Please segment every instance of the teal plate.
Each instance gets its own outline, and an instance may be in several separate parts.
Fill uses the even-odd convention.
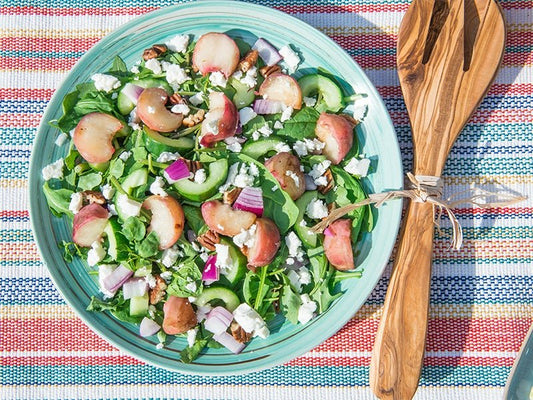
[[[509,400],[533,400],[533,325],[532,325],[517,356],[509,377],[505,390],[504,399]]]
[[[41,171],[43,167],[65,155],[65,147],[54,146],[57,130],[48,127],[47,122],[61,116],[61,101],[77,84],[88,81],[94,73],[107,71],[116,55],[120,55],[130,66],[139,59],[143,49],[182,33],[198,36],[209,31],[227,32],[234,37],[240,37],[251,43],[258,37],[265,38],[279,48],[290,43],[302,56],[301,71],[307,72],[314,67],[322,66],[341,79],[346,92],[367,93],[368,114],[357,131],[363,153],[372,158],[374,170],[366,181],[368,190],[375,192],[402,188],[402,164],[397,139],[392,123],[382,100],[372,84],[358,65],[333,41],[307,24],[283,13],[266,7],[231,1],[202,1],[165,8],[145,15],[126,24],[104,38],[81,58],[55,93],[46,110],[33,148],[30,170],[30,205],[31,219],[38,247],[56,285],[68,303],[91,328],[115,346],[136,358],[159,367],[190,374],[214,375],[247,373],[280,364],[305,353],[331,336],[343,326],[363,304],[377,283],[388,261],[397,235],[401,214],[401,200],[392,200],[375,211],[375,230],[364,236],[357,262],[364,271],[363,278],[346,280],[340,286],[345,293],[327,311],[307,324],[294,326],[278,317],[271,326],[273,333],[265,340],[253,340],[240,355],[234,355],[223,349],[210,349],[190,365],[179,362],[179,350],[186,346],[185,338],[176,338],[163,349],[156,349],[157,338],[140,338],[137,326],[117,321],[109,313],[91,313],[85,310],[91,297],[99,293],[96,282],[87,273],[84,265],[79,259],[69,264],[64,261],[58,245],[63,240],[71,241],[71,228],[69,220],[52,217],[41,189],[43,182]]]

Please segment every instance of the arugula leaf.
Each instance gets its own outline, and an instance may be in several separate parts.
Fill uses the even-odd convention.
[[[74,169],[76,160],[79,156],[79,152],[74,148],[74,144],[72,140],[69,148],[69,152],[65,158],[64,160],[65,164],[66,167],[70,170]]]
[[[202,275],[198,266],[192,259],[187,262],[184,262],[176,272],[173,272],[173,279],[167,289],[167,294],[180,297],[198,296],[201,291],[202,285]],[[186,287],[192,282],[196,282],[196,289],[194,292]]]
[[[89,173],[85,175],[80,176],[78,182],[78,187],[83,190],[90,190],[101,184],[102,180],[102,175],[99,173],[94,172],[96,173]]]
[[[181,205],[187,222],[190,228],[197,234],[204,228],[205,224],[199,207],[196,207],[188,205]]]
[[[285,136],[297,140],[301,140],[305,138],[311,138],[315,137],[315,129],[317,121],[320,115],[320,113],[313,108],[309,107],[305,107],[294,115],[292,118],[284,122],[284,127],[277,132],[278,135]]]
[[[77,119],[76,123],[80,120],[82,116],[95,112],[99,112],[113,115],[119,118],[119,116],[115,110],[115,104],[113,100],[112,100],[103,93],[99,91],[90,91],[85,94],[85,96],[81,97],[73,108],[73,110],[77,115]]]
[[[129,301],[124,299],[121,293],[120,293],[111,300],[107,301],[101,300],[94,296],[91,297],[91,301],[87,308],[87,311],[97,312],[108,311],[114,316],[118,319],[125,322],[136,323],[136,324],[140,323],[143,317],[138,317],[130,316],[129,311]]]
[[[146,233],[146,227],[138,218],[134,217],[129,217],[124,221],[122,232],[125,237],[129,240],[141,241],[144,237]]]
[[[116,73],[127,73],[129,72],[127,68],[126,64],[122,59],[122,58],[117,55],[114,59],[112,65],[111,70],[110,68],[109,72]]]
[[[65,214],[72,218],[73,215],[69,208],[71,197],[74,192],[72,190],[64,189],[56,189],[50,188],[48,182],[43,183],[43,192],[46,198],[48,205],[53,212],[58,216]]]
[[[265,125],[266,121],[264,117],[260,115],[258,115],[249,121],[244,125],[245,129],[243,129],[243,135],[249,136],[255,131],[259,129]]]
[[[301,305],[301,300],[299,295],[294,292],[290,285],[288,280],[283,287],[280,299],[280,304],[282,312],[285,317],[289,321],[293,324],[298,324],[298,315],[299,309]]]
[[[140,257],[144,258],[148,258],[154,256],[158,253],[159,249],[159,238],[154,230],[147,235],[145,239],[136,246],[136,249]]]
[[[333,301],[342,296],[342,292],[332,294],[330,286],[332,286],[330,282],[334,271],[333,267],[329,266],[328,272],[325,278],[316,286],[316,290],[311,292],[310,296],[312,300],[316,302],[318,306],[318,310],[317,310],[319,314],[327,310]]]
[[[181,361],[188,364],[195,360],[206,346],[210,339],[197,339],[192,347],[186,346],[180,353]]]
[[[88,251],[81,248],[80,246],[73,242],[67,242],[63,240],[59,247],[64,249],[63,250],[63,256],[64,260],[68,263],[72,262],[75,256],[83,257],[84,253]]]
[[[73,111],[74,107],[78,101],[79,95],[79,90],[74,91],[69,93],[63,98],[62,105],[62,109],[63,115],[56,121],[53,124],[63,132],[67,134],[75,127],[79,119],[77,115]]]

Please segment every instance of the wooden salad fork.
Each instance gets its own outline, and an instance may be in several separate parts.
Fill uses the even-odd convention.
[[[410,120],[414,145],[414,158],[413,175],[418,176],[440,177],[450,150],[459,134],[481,101],[495,77],[503,56],[506,33],[505,24],[501,9],[495,0],[413,0],[402,21],[398,37],[397,58],[398,73]],[[422,366],[426,339],[434,229],[434,208],[431,203],[410,201],[408,208],[378,331],[370,367],[370,385],[379,399],[411,399],[416,392]]]

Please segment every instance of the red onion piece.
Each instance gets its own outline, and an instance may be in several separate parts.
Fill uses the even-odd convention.
[[[330,237],[334,236],[332,232],[329,227],[325,229],[323,233],[324,233],[325,236],[330,236]]]
[[[111,292],[115,292],[117,290],[133,275],[133,271],[129,269],[121,264],[109,275],[105,278],[102,282],[105,288],[106,289]]]
[[[144,296],[144,295],[148,289],[148,284],[146,280],[142,277],[135,277],[131,278],[123,284],[123,295],[124,299],[129,299],[135,297]]]
[[[259,38],[252,47],[252,49],[257,50],[261,58],[267,66],[271,66],[276,64],[283,59],[283,58],[275,47],[263,38]]]
[[[269,114],[275,114],[283,112],[284,106],[282,102],[265,99],[258,99],[254,101],[252,108],[256,114],[260,115]]]
[[[306,191],[311,190],[315,190],[317,189],[317,185],[314,182],[313,178],[307,174],[305,174],[305,179]]]
[[[220,319],[224,322],[229,326],[233,320],[233,315],[230,311],[220,306],[216,307],[210,311],[209,315],[210,316],[208,317],[215,316]]]
[[[195,232],[193,230],[189,229],[188,231],[187,229],[186,236],[187,240],[192,243],[193,242],[196,240],[197,236]]]
[[[190,172],[188,167],[184,160],[180,158],[167,167],[164,171],[164,175],[168,182],[172,184],[182,179],[190,177]]]
[[[213,316],[211,312],[206,319],[206,320],[204,324],[205,329],[215,334],[219,334],[226,331],[230,324],[225,320],[217,314],[214,315]]]
[[[127,83],[121,91],[134,105],[136,105],[139,97],[142,92],[145,89],[137,85],[131,83]]]
[[[239,210],[248,211],[253,213],[260,217],[263,215],[264,208],[263,201],[262,191],[260,188],[250,187],[244,187],[233,205],[233,209]]]
[[[204,270],[202,275],[202,279],[206,285],[210,285],[210,284],[219,280],[219,270],[217,266],[216,265],[216,255],[213,255],[209,256],[205,264]]]
[[[151,336],[157,333],[161,328],[159,324],[158,324],[150,318],[144,317],[140,325],[140,336],[144,337]]]
[[[221,344],[233,353],[238,354],[245,348],[245,344],[239,342],[229,333],[225,331],[219,334],[215,334],[212,338]]]

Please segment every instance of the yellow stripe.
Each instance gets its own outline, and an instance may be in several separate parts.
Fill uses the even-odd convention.
[[[13,37],[20,37],[43,38],[55,39],[62,38],[68,39],[73,38],[99,38],[111,33],[114,29],[71,29],[67,30],[57,29],[44,30],[38,29],[30,29],[19,28],[15,29],[0,29],[0,36],[8,38]]]
[[[24,179],[0,179],[0,188],[27,188],[28,184],[28,181]]]

